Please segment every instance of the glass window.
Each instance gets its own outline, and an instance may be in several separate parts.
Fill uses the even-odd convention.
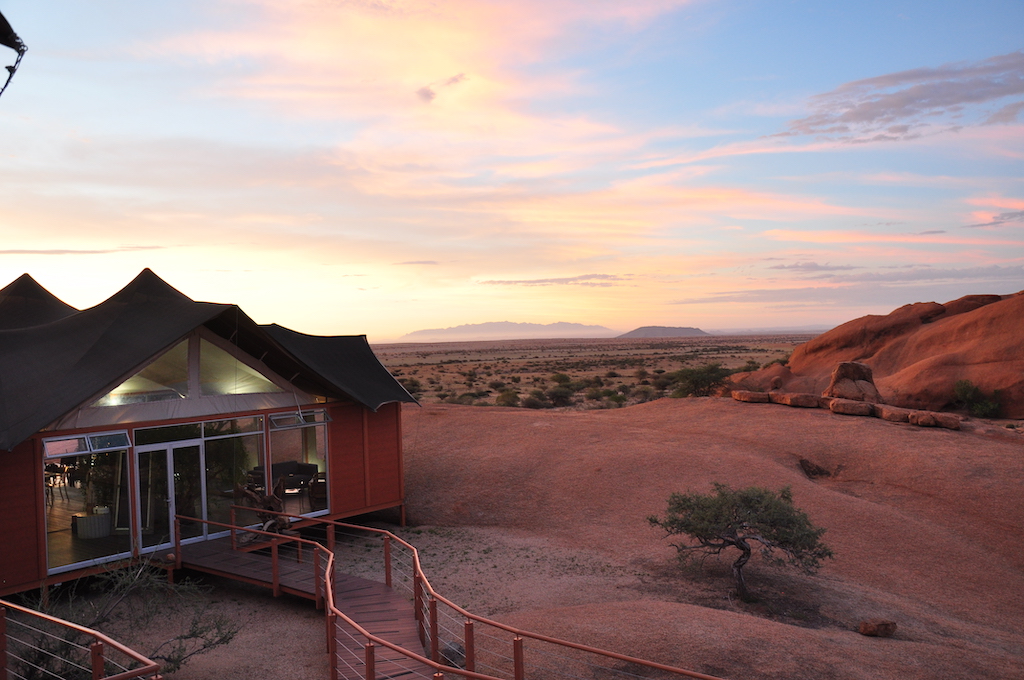
[[[226,351],[202,338],[200,345],[199,378],[201,395],[206,396],[280,392],[284,391],[255,369],[243,363]]]
[[[129,491],[127,451],[121,450],[68,456],[48,459],[44,467],[46,533],[48,565],[50,569],[129,553],[131,549]]]
[[[188,339],[182,341],[103,397],[91,405],[95,407],[110,406],[188,398]]]
[[[207,519],[218,522],[229,523],[231,518],[231,505],[244,505],[245,497],[241,489],[250,481],[250,476],[258,464],[263,435],[252,434],[243,436],[211,440],[205,443],[206,488],[207,500]],[[240,512],[235,519],[244,524],[258,521],[254,513]],[[210,527],[211,532],[222,531],[222,527]]]
[[[252,417],[248,418],[244,418],[207,422],[203,424],[203,431],[204,437],[213,437],[245,433],[250,432],[261,432],[263,425],[262,417]]]
[[[43,444],[45,454],[48,458],[71,455],[78,453],[95,452],[124,449],[132,445],[125,430],[120,432],[106,433],[44,440]]]
[[[69,438],[52,440],[44,440],[43,444],[46,457],[55,457],[68,455],[81,452],[88,452],[88,445],[85,437],[73,437]]]
[[[92,435],[88,436],[90,448],[94,452],[117,449],[123,449],[127,448],[131,445],[128,436],[126,432],[118,432],[116,433],[108,433],[97,435]]]
[[[287,412],[271,414],[269,417],[271,422],[271,430],[295,428],[329,422],[326,412],[322,410],[315,411]]]
[[[136,445],[143,445],[201,438],[201,425],[197,423],[140,429],[135,430]]]
[[[326,509],[327,501],[326,427],[321,425],[275,430],[270,433],[271,478],[269,482],[271,488],[282,482],[286,513],[301,514]]]

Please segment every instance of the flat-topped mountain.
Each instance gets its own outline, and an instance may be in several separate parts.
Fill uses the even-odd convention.
[[[643,326],[617,337],[622,338],[655,338],[678,337],[686,337],[709,336],[709,334],[697,328],[687,327]]]

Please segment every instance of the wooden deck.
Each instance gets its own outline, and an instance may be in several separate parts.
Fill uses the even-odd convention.
[[[422,655],[424,651],[419,638],[412,602],[384,584],[336,572],[334,595],[337,608],[370,633],[401,647]],[[182,566],[190,569],[273,588],[271,556],[264,551],[245,552],[231,549],[230,538],[220,539],[183,545],[181,550]],[[339,678],[346,680],[360,680],[365,677],[364,639],[339,617],[336,633]],[[316,592],[313,556],[305,550],[301,564],[292,557],[279,559],[279,583],[280,591],[315,600]],[[384,646],[375,646],[375,676],[381,680],[417,676],[431,678],[434,670]]]

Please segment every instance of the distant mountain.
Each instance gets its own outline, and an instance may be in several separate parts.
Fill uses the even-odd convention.
[[[602,326],[562,322],[547,324],[504,322],[489,322],[477,324],[469,324],[446,328],[418,330],[400,337],[397,342],[446,342],[518,339],[586,338],[606,338],[615,337],[618,332]]]
[[[684,327],[644,326],[619,336],[619,338],[657,338],[709,336],[709,334],[697,328]]]

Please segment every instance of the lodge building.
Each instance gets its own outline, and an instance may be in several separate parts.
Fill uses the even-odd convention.
[[[180,515],[182,542],[207,540],[224,534],[201,520],[228,523],[232,505],[242,505],[241,488],[248,484],[267,490],[281,482],[287,513],[340,518],[391,507],[404,511],[401,404],[416,402],[379,362],[363,336],[310,336],[276,325],[258,325],[235,305],[195,302],[146,269],[122,290],[95,307],[79,311],[52,295],[26,274],[0,290],[0,596],[76,577],[109,562],[149,554],[173,546],[173,518]]]

